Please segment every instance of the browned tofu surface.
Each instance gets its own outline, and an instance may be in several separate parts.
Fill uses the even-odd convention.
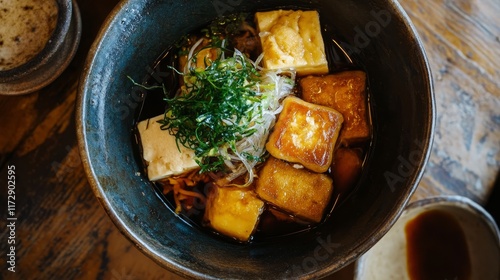
[[[227,236],[235,238],[241,241],[248,241],[255,229],[258,223],[260,214],[264,211],[264,202],[258,198],[252,188],[224,187],[214,186],[208,196],[204,219],[213,229]]]
[[[304,101],[296,97],[287,97],[283,102],[283,109],[279,116],[274,128],[269,137],[266,147],[270,154],[277,158],[291,162],[298,163],[315,172],[321,173],[327,171],[333,159],[333,153],[340,130],[342,126],[343,118],[341,114],[335,110],[324,106],[315,105]]]
[[[275,158],[271,156],[266,162],[260,172],[256,185],[256,192],[260,198],[282,209],[308,221],[317,222],[321,221],[325,210],[330,200],[333,189],[333,183],[331,178],[327,175],[312,172],[304,168],[298,169],[291,164]]]
[[[367,108],[366,85],[366,74],[361,71],[346,71],[338,73],[322,76],[309,76],[304,78],[299,82],[302,89],[302,96],[304,100],[312,103],[330,107],[340,112],[344,118],[344,125],[340,137],[340,141],[345,144],[349,144],[366,140],[370,137],[370,129]]]
[[[313,74],[324,74],[328,73],[328,65],[321,30],[319,15],[318,11],[284,10],[273,10],[275,11],[257,12],[255,16],[264,55],[262,63],[266,69],[276,69],[291,68],[296,69],[298,75],[303,76]]]
[[[348,192],[355,184],[359,178],[362,168],[362,160],[358,152],[352,149],[340,148],[335,151],[334,157],[334,161],[332,165],[332,174],[334,182],[335,188],[336,193],[342,194]]]

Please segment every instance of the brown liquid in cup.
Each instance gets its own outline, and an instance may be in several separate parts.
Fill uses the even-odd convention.
[[[443,211],[437,210],[432,210],[421,214],[407,223],[405,229],[407,244],[407,260],[408,272],[411,280],[438,280],[451,279],[455,280],[470,279],[471,271],[470,259],[466,240],[464,232],[457,220],[451,215]]]

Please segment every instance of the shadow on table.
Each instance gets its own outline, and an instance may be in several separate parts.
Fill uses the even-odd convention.
[[[492,215],[498,225],[500,225],[500,173],[498,173],[497,176],[493,189],[493,190],[487,203],[485,207],[488,212]]]

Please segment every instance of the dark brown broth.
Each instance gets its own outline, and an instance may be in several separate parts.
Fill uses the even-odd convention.
[[[421,214],[406,224],[405,229],[407,244],[407,262],[408,272],[411,280],[433,280],[452,279],[457,280],[470,279],[471,268],[467,244],[464,232],[456,219],[448,213],[440,210],[433,210]]]
[[[260,218],[259,223],[250,241],[252,242],[271,241],[275,238],[292,235],[311,230],[317,225],[306,222],[286,213],[279,219],[272,213],[279,210],[266,203],[266,207]],[[173,71],[169,67],[179,68],[178,63],[177,48],[173,45],[163,53],[153,65],[142,84],[149,87],[164,84],[170,95],[174,95],[179,85],[179,75]],[[136,157],[138,161],[144,168],[144,174],[146,169],[142,156],[140,141],[136,128],[136,124],[141,121],[164,113],[166,104],[163,100],[164,94],[161,89],[154,89],[143,92],[143,98],[142,105],[137,109],[133,131],[134,137],[133,141],[136,148]],[[327,25],[323,25],[322,30],[330,73],[348,70],[359,70],[358,66],[353,63],[353,59],[348,56],[348,52],[342,49],[335,39],[335,35],[332,29]],[[183,209],[179,217],[191,226],[197,227],[228,240],[233,241],[233,239],[224,237],[203,225],[204,205],[195,200],[194,207],[188,210]],[[356,186],[352,186],[348,193],[339,193],[334,190],[330,203],[325,212],[324,222],[331,216],[336,206],[340,204]],[[164,202],[172,212],[176,208],[172,195],[164,195],[161,183],[152,183],[155,192]],[[365,161],[371,142],[359,143],[355,148],[361,150],[362,160]],[[199,185],[194,188],[195,191],[205,195],[209,193],[210,184],[206,185]],[[367,87],[368,101],[370,94]],[[367,110],[371,108],[368,102]],[[254,22],[248,22],[251,26]],[[371,119],[369,110],[369,119]],[[331,177],[331,171],[328,172]]]

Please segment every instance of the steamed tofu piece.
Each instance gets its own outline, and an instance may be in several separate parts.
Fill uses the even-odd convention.
[[[335,110],[324,106],[317,105],[303,101],[299,98],[290,96],[284,99],[283,104],[283,108],[273,129],[266,144],[266,148],[269,153],[275,157],[289,162],[298,163],[315,172],[321,173],[327,171],[333,159],[333,153],[338,136],[342,126],[343,118],[341,114]]]
[[[262,199],[278,207],[303,219],[317,223],[321,221],[325,210],[330,200],[333,189],[332,179],[327,175],[312,172],[304,168],[295,168],[293,164],[277,159],[273,157],[269,157],[260,172],[259,177],[256,183],[256,193]]]
[[[310,76],[301,79],[300,84],[302,91],[302,97],[304,100],[315,104],[327,106],[340,112],[344,118],[344,126],[341,133],[340,140],[343,144],[349,145],[350,144],[367,140],[370,136],[370,131],[367,108],[366,83],[366,74],[361,71],[346,71],[328,75],[322,77]]]
[[[143,152],[143,157],[147,164],[147,171],[149,180],[154,181],[160,180],[175,175],[179,175],[195,169],[199,168],[198,164],[194,161],[195,156],[193,151],[179,144],[180,151],[177,146],[175,136],[171,135],[167,130],[161,130],[160,125],[158,121],[163,119],[163,114],[150,119],[142,121],[138,124],[138,129],[140,136]]]
[[[255,16],[264,55],[263,60],[264,67],[271,70],[286,68],[295,68],[298,75],[323,74],[328,73],[328,65],[325,53],[325,49],[321,31],[319,16],[318,12],[314,11],[307,11],[278,10],[266,12],[257,12]]]
[[[255,230],[260,216],[264,209],[264,202],[257,197],[252,189],[248,188],[228,187],[221,187],[214,185],[208,196],[204,219],[213,229],[227,236],[235,238],[240,241],[248,241],[250,237]]]

